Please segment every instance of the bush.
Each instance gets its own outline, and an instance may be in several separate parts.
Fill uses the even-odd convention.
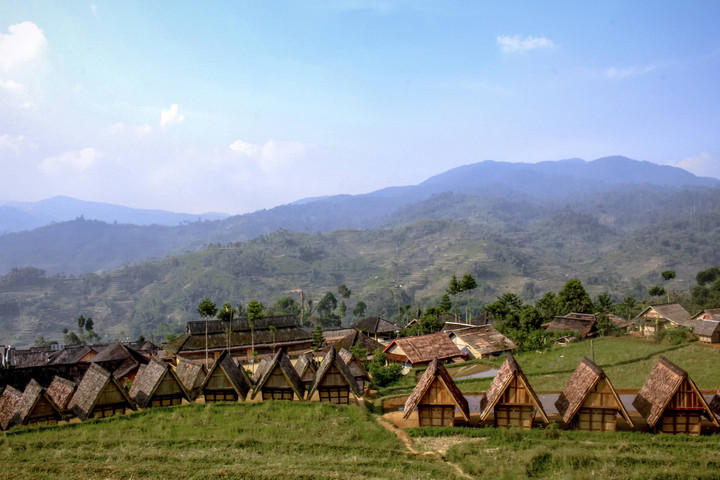
[[[655,339],[658,343],[663,342],[673,345],[678,345],[687,342],[694,341],[698,338],[693,334],[691,330],[685,327],[668,327],[664,328],[661,328],[655,332]]]
[[[372,378],[373,387],[384,387],[398,380],[402,375],[402,365],[393,363],[386,365],[387,357],[380,348],[375,353],[372,361],[368,363],[368,371]]]

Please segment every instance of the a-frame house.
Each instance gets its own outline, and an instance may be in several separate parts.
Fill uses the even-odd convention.
[[[346,363],[342,359],[334,348],[330,348],[317,371],[314,382],[308,393],[308,399],[337,404],[350,404],[350,393],[354,394],[354,401],[357,402],[361,395],[360,391],[354,377]]]
[[[363,392],[370,379],[368,372],[363,365],[351,352],[343,348],[337,353],[340,357],[347,365],[356,382],[361,393]]]
[[[125,390],[112,375],[112,374],[93,362],[86,371],[71,400],[68,407],[75,415],[81,419],[105,417],[124,412],[129,409],[135,409],[135,405]]]
[[[585,358],[574,371],[555,404],[562,421],[568,427],[592,431],[614,431],[617,427],[617,420],[618,414],[630,428],[634,426],[630,417],[620,398],[609,379],[601,368],[589,359]]]
[[[208,373],[200,389],[206,403],[210,402],[225,401],[244,401],[248,393],[252,387],[252,383],[243,368],[235,363],[226,349],[217,359]]]
[[[183,400],[190,402],[190,395],[176,374],[173,368],[168,365],[153,358],[145,365],[141,366],[137,374],[130,390],[129,395],[136,403],[139,407],[144,408],[160,406],[169,406],[182,404]]]
[[[512,355],[508,355],[481,401],[481,422],[487,422],[492,414],[494,425],[500,427],[520,427],[528,429],[532,427],[538,415],[542,423],[548,424],[549,420],[539,399],[532,388],[522,370]]]
[[[261,400],[303,400],[305,391],[303,384],[297,372],[293,366],[284,348],[280,348],[263,369],[262,374],[251,395],[251,399],[255,399],[258,393],[261,393]]]
[[[71,399],[75,392],[77,385],[73,382],[59,376],[55,376],[47,389],[47,393],[48,395],[63,413],[68,412],[68,406]]]
[[[6,385],[0,398],[0,430],[6,430],[12,426],[13,418],[24,393],[19,391],[10,385]]]
[[[175,372],[178,378],[182,383],[189,395],[191,400],[193,400],[200,394],[200,390],[208,372],[204,364],[198,362],[194,362],[181,357],[177,357],[178,360]]]
[[[317,367],[311,354],[305,353],[298,358],[295,365],[295,368],[304,386],[309,389],[312,385],[315,379],[315,376],[317,372]],[[262,372],[260,372],[258,379],[262,376]]]
[[[61,410],[49,396],[43,387],[35,380],[32,378],[25,388],[22,396],[17,406],[12,422],[13,425],[50,424],[55,424],[62,419],[62,414]]]
[[[418,426],[454,426],[456,408],[467,423],[470,419],[468,402],[438,358],[434,358],[420,378],[415,388],[405,403],[403,418],[407,420],[417,408]]]

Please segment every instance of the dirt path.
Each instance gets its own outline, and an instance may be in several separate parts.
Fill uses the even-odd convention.
[[[448,465],[454,468],[457,474],[463,478],[471,479],[474,478],[467,474],[456,464],[448,461],[444,456],[439,453],[434,451],[420,452],[413,447],[412,442],[410,438],[405,431],[396,427],[381,417],[377,417],[376,420],[381,426],[395,435],[407,449],[411,454],[421,456],[435,456]]]

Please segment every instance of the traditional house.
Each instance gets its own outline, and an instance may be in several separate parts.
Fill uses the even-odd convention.
[[[92,358],[92,362],[95,363],[112,372],[113,377],[120,382],[121,386],[132,382],[135,377],[140,366],[146,364],[148,361],[147,357],[133,348],[119,342],[114,342],[99,350],[97,354]]]
[[[130,409],[135,409],[135,406],[125,390],[112,375],[112,374],[97,364],[92,363],[81,380],[74,395],[70,401],[68,408],[78,417],[82,419],[111,416],[120,413],[124,413]]]
[[[377,340],[381,339],[386,340],[390,340],[397,337],[401,329],[400,327],[379,317],[367,317],[356,322],[351,327]]]
[[[466,353],[469,358],[485,358],[491,356],[497,356],[506,353],[510,353],[518,347],[513,342],[498,331],[491,325],[483,326],[471,326],[459,329],[455,329],[449,332],[449,337],[461,352]]]
[[[207,370],[204,364],[188,360],[178,356],[175,371],[177,376],[190,396],[190,400],[194,400],[200,393],[201,388],[207,374]]]
[[[321,350],[324,355],[328,350],[331,347],[338,351],[345,349],[351,352],[355,346],[355,348],[363,349],[367,351],[368,358],[372,357],[377,349],[385,349],[385,346],[360,331],[353,329],[349,329],[349,332],[345,335],[339,338],[333,339],[326,338],[325,344]]]
[[[58,376],[55,376],[47,389],[47,394],[63,413],[68,411],[68,406],[77,386],[74,382]]]
[[[263,357],[258,364],[253,374],[252,380],[254,384],[257,384],[263,376],[265,370],[271,361],[273,357]],[[313,378],[314,380],[314,375]]]
[[[694,323],[699,320],[720,320],[720,308],[708,308],[700,311],[691,317],[691,323],[695,324]]]
[[[38,382],[33,379],[28,383],[18,404],[17,404],[15,413],[11,422],[14,425],[47,424],[54,424],[62,419],[62,414],[60,409],[47,394],[45,390]]]
[[[200,388],[202,394],[205,402],[230,401],[236,402],[245,400],[248,393],[252,387],[251,381],[242,367],[237,365],[231,357],[229,351],[225,350],[217,359],[208,373]]]
[[[646,420],[648,426],[651,430],[672,433],[700,434],[702,427],[702,417],[707,416],[716,428],[720,426],[700,391],[686,372],[662,356],[659,361],[648,377],[645,383],[633,401],[633,405],[636,409]]]
[[[263,370],[261,377],[253,390],[251,397],[254,400],[258,393],[262,391],[261,400],[303,400],[305,391],[303,384],[284,349],[279,349]]]
[[[340,357],[335,349],[330,349],[326,355],[317,371],[314,381],[307,396],[308,400],[325,402],[337,404],[350,404],[350,392],[354,395],[354,402],[358,401],[361,395],[360,391],[350,370],[346,364]]]
[[[301,355],[300,355],[295,364],[295,368],[303,384],[306,388],[310,388],[314,381],[317,370],[315,362],[311,354],[306,353]],[[259,379],[262,373],[260,373]]]
[[[162,406],[180,405],[184,399],[188,402],[191,400],[190,395],[176,374],[174,369],[168,365],[152,358],[148,364],[141,367],[130,389],[129,396],[142,408]]]
[[[600,315],[608,318],[616,329],[623,332],[627,332],[632,326],[632,321],[626,319],[622,317],[612,313],[607,312]]]
[[[715,315],[719,320],[706,320],[704,319],[695,321],[694,332],[698,337],[699,341],[706,343],[720,343],[720,315]]]
[[[349,351],[345,349],[341,349],[338,353],[339,357],[343,360],[348,367],[356,382],[361,393],[364,392],[365,388],[369,383],[370,377],[367,371],[361,362]]]
[[[429,364],[435,358],[441,361],[448,361],[457,362],[464,361],[464,356],[444,331],[432,334],[418,336],[398,338],[394,340],[385,348],[384,352],[390,362],[402,363],[408,366],[416,366]]]
[[[662,304],[660,305],[651,305],[646,308],[633,319],[633,323],[639,327],[643,335],[649,336],[654,334],[657,330],[667,327],[683,327],[692,328],[693,324],[690,318],[690,314],[679,304]]]
[[[541,403],[528,381],[522,370],[512,355],[508,355],[481,401],[481,421],[487,422],[492,413],[495,427],[513,427],[531,428],[538,414],[543,423],[547,424],[549,421]]]
[[[417,426],[455,426],[455,412],[459,412],[466,422],[470,422],[470,415],[467,401],[443,365],[436,357],[430,363],[428,367],[422,375],[413,391],[406,401],[404,408],[403,418],[407,420],[412,416],[417,408]]]
[[[617,419],[619,414],[629,426],[633,428],[633,423],[618,394],[602,369],[586,357],[575,370],[556,402],[555,405],[564,424],[584,430],[599,431],[616,431]]]
[[[547,331],[571,331],[575,332],[583,339],[594,334],[594,332],[597,320],[597,315],[580,313],[570,313],[566,315],[554,317],[547,327]]]
[[[54,365],[71,364],[82,362],[90,362],[98,353],[96,349],[91,346],[85,345],[80,345],[76,346],[67,346],[54,357],[50,363]]]
[[[7,430],[12,424],[14,415],[23,395],[24,394],[8,384],[0,397],[0,429]]]

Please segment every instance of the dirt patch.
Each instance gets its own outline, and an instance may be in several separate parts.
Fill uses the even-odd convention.
[[[457,444],[466,443],[482,443],[488,440],[485,438],[470,438],[462,436],[455,436],[451,437],[419,437],[413,438],[413,442],[415,449],[424,452],[435,452],[444,457],[449,449]]]

